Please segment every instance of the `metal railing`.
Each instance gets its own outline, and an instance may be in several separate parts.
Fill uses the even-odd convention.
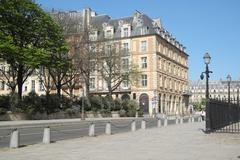
[[[227,101],[223,100],[213,99],[209,99],[208,105],[209,109],[209,124],[210,132],[219,132],[236,133],[240,133],[240,107],[238,104],[232,103],[228,103]]]

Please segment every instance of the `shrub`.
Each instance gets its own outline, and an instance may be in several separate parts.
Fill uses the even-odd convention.
[[[133,100],[129,100],[128,103],[127,107],[128,106],[127,112],[127,116],[130,117],[135,117],[138,106],[137,102]]]
[[[96,112],[102,108],[102,97],[98,96],[91,96],[90,95],[89,100],[91,104],[91,110],[95,112]]]
[[[7,111],[7,109],[5,108],[0,107],[0,115],[3,114],[5,114]]]
[[[119,111],[122,107],[122,100],[118,98],[116,98],[115,100],[114,98],[114,102],[113,100],[114,104],[112,108],[112,111]]]
[[[8,110],[9,110],[10,103],[10,99],[9,95],[1,95],[0,98],[0,107],[5,109]]]

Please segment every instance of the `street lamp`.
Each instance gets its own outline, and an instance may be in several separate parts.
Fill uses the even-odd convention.
[[[205,95],[206,101],[206,132],[209,132],[210,130],[210,115],[209,110],[210,112],[208,104],[209,100],[209,73],[212,73],[212,71],[209,71],[208,65],[210,64],[211,58],[209,54],[207,53],[206,52],[203,58],[204,60],[205,65],[206,63],[206,68],[205,72],[202,72],[201,76],[200,77],[203,81],[204,77],[204,73],[206,74],[206,91]]]
[[[228,89],[228,102],[230,105],[230,88],[231,78],[230,74],[227,75]]]

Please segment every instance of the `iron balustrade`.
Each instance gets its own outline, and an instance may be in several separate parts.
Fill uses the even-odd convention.
[[[229,101],[214,99],[209,99],[208,104],[207,104],[209,108],[209,124],[210,132],[221,132],[236,133],[240,133],[240,107],[238,104],[234,103],[229,103]]]

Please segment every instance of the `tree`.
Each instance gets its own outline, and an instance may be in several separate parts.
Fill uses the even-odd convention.
[[[118,44],[108,44],[105,46],[105,50],[104,54],[101,55],[99,60],[97,61],[99,62],[98,67],[100,73],[103,79],[106,81],[108,90],[108,96],[112,96],[114,90],[115,90],[122,84],[120,83],[124,83],[127,85],[131,84],[129,83],[134,83],[138,81],[139,73],[138,68],[134,65],[131,64],[129,60],[129,54],[128,50],[124,49],[121,49],[121,43],[116,43]]]
[[[13,69],[16,74],[16,79],[13,79],[14,83],[16,83],[18,88],[18,95],[20,100],[22,97],[22,88],[23,84],[29,76],[33,73],[34,69],[41,65],[47,64],[49,59],[52,55],[52,53],[56,53],[56,51],[65,46],[64,38],[62,36],[60,27],[52,20],[50,16],[41,9],[34,1],[30,0],[1,0],[0,3],[0,45],[0,58],[7,62],[11,69]]]
[[[69,56],[71,57],[73,65],[75,66],[75,74],[76,74],[74,79],[78,81],[71,81],[71,82],[73,86],[73,82],[79,82],[80,78],[85,85],[85,91],[87,96],[89,95],[90,77],[93,71],[94,65],[95,67],[97,63],[96,58],[97,56],[96,51],[98,44],[98,42],[91,39],[91,35],[93,31],[97,29],[95,28],[93,29],[86,21],[84,22],[78,17],[78,13],[71,14],[64,12],[56,12],[51,14],[54,19],[62,28],[65,38],[69,45],[70,49]]]

